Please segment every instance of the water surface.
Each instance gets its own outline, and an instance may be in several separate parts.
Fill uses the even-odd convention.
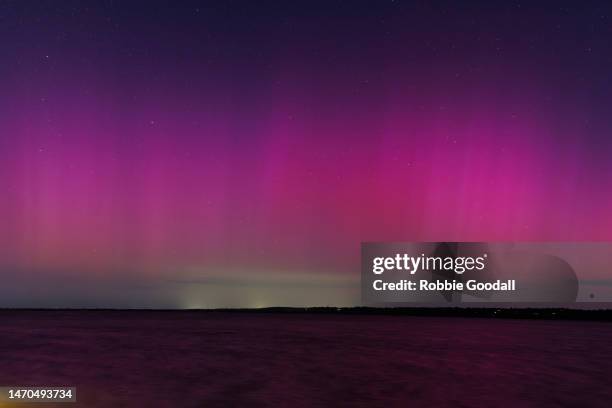
[[[89,407],[145,407],[258,406],[388,406],[539,407],[574,406],[609,407],[612,395],[612,323],[596,322],[397,316],[204,312],[2,311],[0,315],[0,385],[55,385],[76,386],[78,405]]]

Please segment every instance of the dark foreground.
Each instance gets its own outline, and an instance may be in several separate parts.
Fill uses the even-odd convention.
[[[77,406],[94,407],[311,406],[366,406],[551,407],[555,406],[608,407],[612,398],[612,324],[604,322],[363,315],[199,312],[43,311],[1,311],[0,316],[0,385],[51,385],[77,386]]]

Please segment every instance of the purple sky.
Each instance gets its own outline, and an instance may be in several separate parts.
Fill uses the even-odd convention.
[[[534,6],[510,2],[474,2],[469,6],[454,2],[179,2],[65,2],[14,2],[0,6],[0,266],[2,306],[205,307],[295,305],[351,305],[359,302],[359,245],[361,241],[537,240],[568,241],[612,240],[612,6],[556,2]],[[594,279],[609,279],[612,272],[603,270]]]

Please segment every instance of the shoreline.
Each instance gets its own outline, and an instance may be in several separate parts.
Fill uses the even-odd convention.
[[[330,316],[356,316],[363,315],[378,316],[448,317],[545,320],[612,321],[612,309],[579,309],[557,308],[499,308],[489,307],[485,308],[477,307],[385,307],[309,307],[305,308],[284,307],[253,308],[184,309],[106,308],[0,308],[0,315],[31,312],[54,313],[74,313],[81,312],[94,314],[99,313],[126,314],[132,315],[138,313],[147,314],[158,313],[183,315],[196,314],[226,313],[233,314],[290,314],[301,315],[310,314]]]

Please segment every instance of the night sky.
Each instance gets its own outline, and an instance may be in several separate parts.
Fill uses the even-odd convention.
[[[223,1],[193,2],[47,1],[1,2],[0,11],[0,306],[66,307],[181,307],[358,305],[360,241],[492,240],[612,241],[612,4],[604,2],[413,2],[399,1]],[[612,278],[612,272],[602,270],[596,279]]]

